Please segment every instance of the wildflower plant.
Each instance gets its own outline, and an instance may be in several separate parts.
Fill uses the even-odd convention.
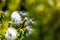
[[[0,0],[0,40],[60,40],[60,0]]]
[[[33,30],[30,24],[30,23],[34,22],[31,20],[30,22],[30,17],[29,19],[27,15],[28,13],[29,12],[18,11],[14,11],[13,13],[12,11],[11,17],[11,21],[8,21],[8,27],[7,27],[5,32],[4,35],[4,39],[7,40],[23,40],[25,38],[30,36]],[[2,20],[0,20],[1,24],[0,22],[0,26],[1,26],[5,25],[1,23],[3,23]],[[4,13],[3,15],[1,13],[2,16],[0,17],[0,19],[4,19],[2,18],[1,17],[4,16],[2,15],[6,16]],[[2,38],[0,39],[2,40]]]

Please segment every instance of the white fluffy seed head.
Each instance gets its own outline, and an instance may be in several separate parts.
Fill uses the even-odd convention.
[[[27,26],[26,28],[28,29],[29,33],[30,35],[32,31],[32,30],[31,26]]]
[[[21,21],[21,15],[17,12],[19,11],[14,11],[11,16],[12,21],[17,24],[19,24]]]
[[[29,37],[33,31],[34,30],[30,27],[32,26],[28,26],[26,27],[28,31],[26,34],[27,37]]]
[[[16,29],[9,27],[11,28],[8,28],[7,32],[6,30],[6,35],[5,36],[7,40],[13,40],[17,37],[17,33]]]

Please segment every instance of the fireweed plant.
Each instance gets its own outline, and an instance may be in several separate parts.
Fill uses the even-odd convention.
[[[11,17],[11,21],[8,22],[8,28],[6,30],[4,35],[0,36],[0,39],[3,40],[3,39],[6,40],[24,40],[22,39],[26,40],[26,38],[27,38],[32,34],[33,30],[32,26],[29,24],[33,24],[34,23],[33,20],[34,19],[32,19],[27,16],[28,14],[28,12],[22,11],[14,11],[13,13],[12,11]],[[1,23],[3,22],[3,17],[7,16],[7,12],[9,11],[3,13],[1,12],[0,16],[1,14],[0,19],[0,25],[1,27],[5,24]],[[5,38],[2,38],[3,37]]]

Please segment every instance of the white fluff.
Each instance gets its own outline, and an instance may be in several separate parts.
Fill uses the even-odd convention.
[[[31,26],[27,26],[26,28],[28,29],[29,33],[30,35],[32,31],[32,30]]]
[[[16,12],[13,12],[11,16],[13,22],[14,19],[14,23],[19,24],[21,21],[21,15],[17,12],[19,11],[14,11]]]
[[[13,40],[17,37],[17,33],[16,29],[12,28],[8,28],[7,32],[6,30],[6,35],[5,36],[7,40]]]
[[[31,27],[32,26],[28,26],[26,27],[28,31],[26,34],[27,37],[29,37],[33,30]]]

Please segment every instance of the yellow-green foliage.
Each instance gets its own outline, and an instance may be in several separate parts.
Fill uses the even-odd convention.
[[[10,13],[12,13],[14,11],[18,10],[21,6],[22,3],[23,5],[29,13],[28,17],[29,15],[29,17],[34,19],[35,22],[34,25],[32,25],[35,30],[32,34],[27,40],[60,40],[60,31],[59,33],[60,29],[59,30],[60,26],[60,0],[24,0],[24,2],[23,4],[22,2],[23,0],[7,0],[9,1],[7,7],[9,12],[10,12],[9,14],[8,12],[9,16],[8,17],[4,17],[3,21],[2,24],[3,22],[3,27],[0,28],[0,34],[5,35],[5,32],[8,27],[8,22],[12,20],[8,20],[10,19],[10,15],[12,15]],[[4,11],[2,9],[5,5],[6,1],[2,0],[4,1],[1,1],[0,6],[0,10]],[[5,20],[5,18],[6,18],[6,19]],[[23,37],[22,36],[22,38],[23,38]]]

